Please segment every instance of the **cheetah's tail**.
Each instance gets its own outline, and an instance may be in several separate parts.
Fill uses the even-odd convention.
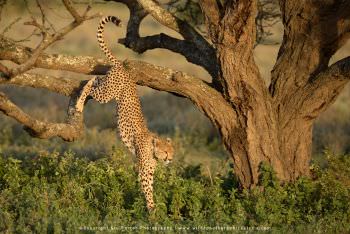
[[[107,17],[103,17],[100,21],[97,32],[97,38],[101,49],[105,54],[110,62],[115,63],[113,64],[117,63],[117,60],[113,55],[109,48],[108,48],[104,39],[104,34],[103,36],[104,28],[106,23],[111,22],[115,24],[116,26],[120,26],[121,20],[114,16],[105,16]]]

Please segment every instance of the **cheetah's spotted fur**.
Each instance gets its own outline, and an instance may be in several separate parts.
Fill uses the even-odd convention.
[[[95,77],[88,81],[86,85],[82,88],[80,95],[77,101],[76,110],[82,112],[85,100],[89,96],[101,103],[105,103],[113,99],[117,100],[118,130],[122,141],[132,153],[136,154],[138,160],[139,176],[141,183],[141,188],[145,196],[148,210],[154,209],[153,192],[153,178],[156,165],[156,158],[164,161],[168,161],[172,160],[173,154],[173,148],[169,139],[164,140],[148,130],[146,123],[143,116],[139,99],[136,88],[136,83],[124,67],[112,54],[106,45],[103,37],[104,25],[108,22],[112,22],[119,27],[121,21],[113,16],[108,16],[101,19],[98,29],[97,36],[99,44],[101,48],[108,58],[114,65],[108,72],[106,76]]]

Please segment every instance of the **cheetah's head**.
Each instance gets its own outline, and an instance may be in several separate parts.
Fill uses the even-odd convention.
[[[170,138],[166,138],[166,139],[160,137],[156,135],[153,135],[152,141],[154,152],[154,156],[157,160],[161,160],[165,162],[167,164],[172,161],[174,152],[174,147],[173,149],[172,143]]]

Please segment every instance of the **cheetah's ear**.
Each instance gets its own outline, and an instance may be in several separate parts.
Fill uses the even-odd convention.
[[[152,139],[152,143],[155,147],[158,146],[159,140],[157,137],[153,137]]]
[[[171,143],[172,142],[171,138],[167,137],[166,139],[168,143]]]

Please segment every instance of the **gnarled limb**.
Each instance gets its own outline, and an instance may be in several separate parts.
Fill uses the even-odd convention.
[[[205,22],[207,29],[208,32],[211,39],[215,38],[215,34],[217,34],[217,30],[219,30],[219,25],[223,15],[223,9],[219,9],[218,1],[214,0],[202,0],[204,1],[199,1],[199,4],[205,17]]]
[[[321,113],[327,109],[336,99],[345,86],[350,80],[350,57],[346,57],[332,65],[327,69],[317,75],[314,80],[310,82],[302,89],[297,94],[300,99],[300,111],[302,114],[303,118],[312,120],[316,118]]]
[[[217,67],[215,59],[215,54],[213,49],[203,51],[199,48],[192,42],[188,40],[183,40],[175,38],[163,33],[157,35],[142,37],[140,37],[139,30],[140,25],[143,19],[148,13],[141,8],[138,4],[130,4],[128,5],[130,12],[130,18],[128,22],[126,38],[120,39],[119,42],[130,48],[136,52],[142,53],[148,50],[158,48],[162,48],[167,49],[176,53],[183,55],[188,61],[200,66],[207,70],[213,77],[217,77]]]
[[[185,73],[139,61],[126,61],[125,65],[133,77],[137,80],[137,84],[147,86],[159,90],[175,93],[178,95],[187,97],[196,104],[202,112],[203,112],[213,121],[217,123],[219,119],[223,122],[227,115],[231,115],[230,119],[234,121],[236,117],[230,106],[218,91],[202,80]],[[108,70],[110,66],[103,60],[96,59],[88,56],[74,56],[53,54],[55,55],[43,54],[37,59],[35,66],[40,68],[70,71],[85,74],[105,74]],[[17,63],[30,56],[30,49],[26,47],[14,47],[8,39],[3,47],[0,41],[0,59],[10,60]],[[67,86],[65,90],[73,90],[77,83],[68,79],[62,82]],[[20,85],[22,81],[18,79],[15,84]],[[46,79],[42,75],[41,80]],[[50,91],[56,91],[52,87]],[[40,86],[40,82],[35,84]],[[3,80],[4,83],[10,82]],[[222,108],[222,111],[217,111]],[[41,87],[45,88],[43,84]],[[221,128],[228,128],[224,126]]]
[[[41,11],[42,19],[42,24],[39,24],[32,16],[32,21],[25,24],[30,25],[38,28],[43,36],[42,40],[35,50],[27,49],[26,53],[18,51],[18,47],[9,40],[1,37],[1,52],[7,48],[17,50],[17,54],[28,55],[15,62],[20,63],[19,66],[9,70],[5,65],[1,64],[0,68],[2,73],[0,79],[0,83],[13,84],[24,86],[29,86],[39,88],[45,88],[71,97],[68,109],[68,114],[66,123],[50,123],[38,120],[30,116],[9,100],[5,94],[0,93],[0,111],[6,115],[13,118],[23,125],[25,130],[34,137],[43,138],[49,138],[57,136],[66,141],[72,141],[79,137],[83,131],[84,127],[83,120],[83,115],[75,110],[74,106],[76,98],[73,85],[78,86],[78,82],[70,81],[66,79],[59,79],[49,76],[42,76],[34,74],[29,74],[23,73],[29,70],[34,66],[44,50],[53,43],[59,40],[86,20],[97,17],[99,15],[87,16],[87,12],[91,8],[87,8],[83,16],[80,16],[74,8],[69,0],[63,0],[66,9],[70,12],[74,19],[71,23],[57,32],[50,34],[45,27],[45,15],[39,3],[37,3]]]
[[[66,141],[73,141],[81,136],[84,128],[83,122],[83,118],[82,114],[73,110],[71,104],[68,112],[68,116],[67,123],[51,123],[38,120],[32,117],[19,108],[19,107],[12,102],[10,100],[5,94],[0,92],[0,111],[24,125],[24,128],[31,136],[43,139],[47,139],[52,137],[57,136],[61,138]]]
[[[53,34],[51,34],[45,29],[45,25],[42,25],[37,22],[33,16],[32,21],[25,24],[30,25],[38,28],[43,36],[42,40],[35,50],[34,50],[29,58],[19,66],[15,68],[10,70],[6,75],[10,78],[27,71],[33,67],[41,53],[52,44],[58,40],[62,38],[67,34],[87,20],[95,18],[99,16],[99,13],[92,16],[85,16],[88,11],[89,7],[88,7],[83,16],[80,16],[73,6],[70,0],[62,0],[66,8],[74,18],[74,21],[69,24]]]
[[[41,75],[33,73],[23,73],[16,76],[11,79],[7,79],[5,76],[0,76],[0,84],[6,84],[19,86],[23,86],[35,88],[40,88],[66,96],[71,96],[79,87],[80,83],[78,80],[62,77],[58,77],[47,75]]]
[[[199,3],[204,14],[206,18],[207,22],[211,23],[212,24],[218,25],[222,15],[222,9],[220,9],[220,5],[222,8],[220,1],[214,0],[202,0],[204,1],[200,1]]]
[[[283,25],[285,29],[282,44],[278,56],[277,61],[272,73],[270,89],[270,93],[274,98],[277,105],[287,105],[296,91],[305,85],[312,79],[327,68],[330,59],[334,54],[345,42],[349,37],[350,27],[350,1],[344,1],[301,1],[287,0],[285,1],[280,1]]]
[[[209,51],[212,49],[209,43],[192,27],[186,22],[180,19],[173,15],[168,11],[160,6],[158,2],[154,0],[138,0],[138,2],[146,12],[147,12],[156,20],[163,25],[179,33],[184,37],[184,39],[194,43],[199,50],[205,51]],[[114,1],[124,3],[129,7],[132,5],[126,0],[114,0]]]
[[[236,121],[236,115],[229,105],[218,91],[209,86],[206,82],[182,72],[175,71],[171,69],[158,66],[139,61],[128,61],[126,64],[127,68],[130,72],[137,80],[137,84],[147,86],[158,90],[165,91],[187,97],[190,100],[206,115],[212,120],[214,124],[215,124],[229,116],[233,123]],[[226,128],[228,126],[221,126]],[[220,123],[226,122],[224,121]]]
[[[39,57],[38,57],[34,66],[36,67],[57,70],[63,70],[86,74],[104,74],[109,70],[110,66],[106,60],[100,59],[95,58],[90,56],[71,56],[59,54],[49,54],[41,53]],[[19,64],[24,62],[32,56],[32,49],[24,46],[18,45],[12,40],[4,37],[0,37],[0,60],[9,60],[15,63]]]
[[[203,37],[199,34],[190,26],[185,22],[180,20],[164,9],[155,2],[151,1],[149,3],[141,2],[146,5],[141,5],[132,1],[124,1],[114,0],[117,2],[121,2],[127,5],[130,11],[130,18],[128,22],[126,38],[120,39],[119,42],[129,48],[139,53],[142,53],[148,50],[158,48],[163,48],[182,55],[190,62],[203,67],[205,69],[210,73],[212,77],[217,77],[217,64],[215,58],[215,54],[214,50]],[[185,40],[175,38],[163,33],[156,35],[144,37],[140,37],[139,31],[140,25],[145,16],[149,14],[149,9],[157,9],[157,13],[151,12],[151,14],[155,14],[157,20],[166,26],[180,33],[181,28],[185,28],[184,35]]]
[[[168,11],[160,6],[158,2],[154,0],[138,0],[139,4],[150,14],[154,17],[153,18],[163,25],[181,34],[185,39],[190,41],[194,43],[200,48],[208,45],[205,39],[192,27],[189,24],[173,15]]]

